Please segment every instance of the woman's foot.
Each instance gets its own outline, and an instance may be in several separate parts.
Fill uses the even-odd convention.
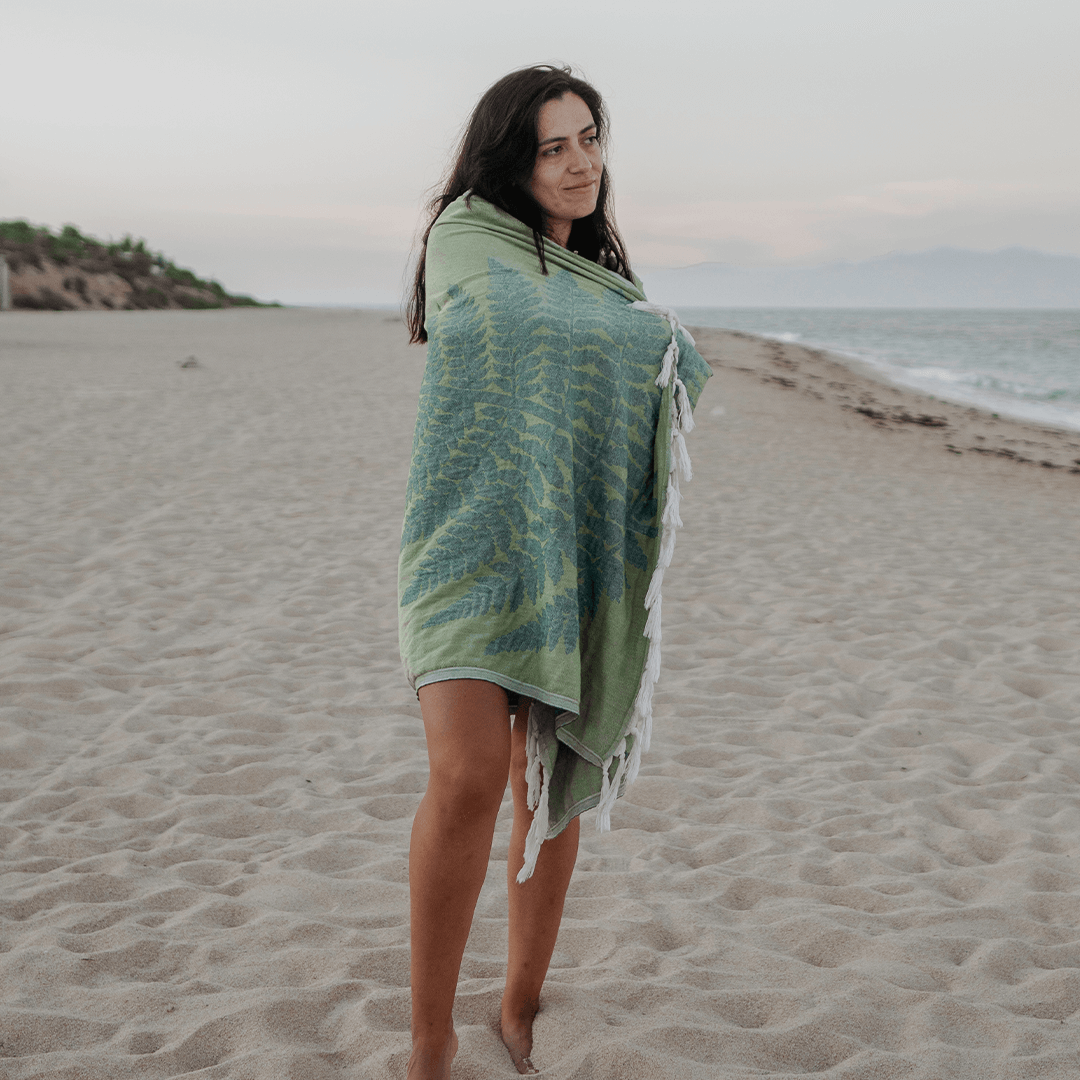
[[[450,1080],[452,1063],[458,1048],[458,1040],[455,1030],[451,1029],[449,1040],[439,1046],[423,1046],[415,1042],[408,1062],[406,1080]]]
[[[533,1007],[511,1016],[504,1013],[501,1020],[501,1038],[509,1053],[511,1060],[519,1074],[528,1075],[540,1073],[530,1059],[533,1044],[532,1031],[533,1021],[539,1008]]]

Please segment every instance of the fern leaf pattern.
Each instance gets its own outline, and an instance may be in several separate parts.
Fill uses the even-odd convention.
[[[617,604],[624,596],[626,565],[647,571],[645,543],[658,535],[651,439],[656,426],[660,395],[653,384],[663,350],[662,323],[648,322],[657,346],[640,349],[641,317],[620,296],[594,296],[564,270],[555,272],[541,289],[528,275],[490,259],[486,303],[454,289],[429,348],[413,452],[402,545],[425,542],[425,550],[400,598],[403,605],[413,604],[449,585],[469,584],[453,600],[424,615],[423,629],[484,616],[514,615],[527,600],[532,616],[491,638],[485,654],[560,647],[568,654],[577,647],[582,627],[604,597]]]

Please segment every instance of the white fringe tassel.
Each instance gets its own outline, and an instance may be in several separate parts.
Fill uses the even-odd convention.
[[[626,735],[633,736],[633,745],[628,758],[626,737],[622,739],[611,756],[604,762],[601,797],[597,807],[597,831],[610,831],[610,816],[622,783],[632,784],[639,773],[642,753],[649,749],[652,729],[652,696],[660,674],[661,640],[661,589],[665,570],[671,563],[675,545],[676,529],[682,526],[680,482],[692,479],[691,464],[684,437],[694,426],[689,398],[684,384],[678,376],[679,332],[683,333],[691,345],[695,344],[691,335],[681,325],[675,312],[661,305],[640,301],[630,305],[637,309],[661,316],[671,325],[672,333],[655,384],[663,390],[674,380],[671,410],[671,457],[658,559],[645,599],[645,607],[648,613],[644,633],[649,642],[645,664]],[[612,763],[617,757],[618,761],[614,776],[609,776]]]
[[[526,770],[527,792],[527,805],[533,812],[533,819],[526,838],[523,865],[516,877],[518,884],[523,883],[533,875],[542,843],[546,838],[549,825],[549,795],[551,772],[542,765],[543,750],[548,749],[541,744],[554,737],[554,732],[541,731],[542,715],[553,722],[553,713],[547,718],[544,705],[533,701],[529,707],[527,733],[527,766]]]

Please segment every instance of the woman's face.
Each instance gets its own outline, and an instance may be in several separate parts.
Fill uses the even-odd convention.
[[[573,221],[591,214],[596,206],[603,165],[602,154],[597,141],[595,121],[587,104],[576,94],[568,91],[563,97],[546,102],[539,113],[538,152],[529,186],[530,193],[547,214],[551,239],[566,247]]]

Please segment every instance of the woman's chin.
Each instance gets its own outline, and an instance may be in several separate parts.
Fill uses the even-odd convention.
[[[596,210],[596,198],[582,200],[567,208],[565,219],[573,221],[588,217]]]

